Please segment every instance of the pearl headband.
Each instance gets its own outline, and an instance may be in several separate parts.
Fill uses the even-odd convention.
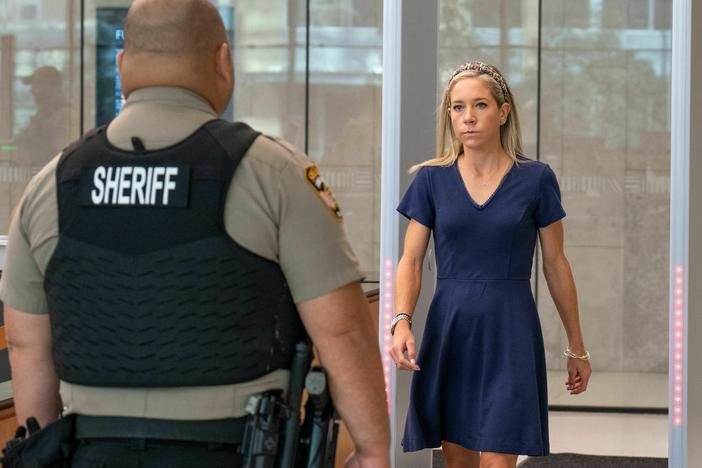
[[[450,84],[453,79],[459,74],[466,71],[475,71],[481,74],[486,74],[494,79],[500,87],[506,100],[511,100],[511,95],[509,91],[505,80],[495,67],[480,61],[470,61],[472,62],[467,62],[457,67],[452,74],[447,84]]]

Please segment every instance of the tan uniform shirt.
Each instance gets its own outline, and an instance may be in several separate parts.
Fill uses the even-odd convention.
[[[241,162],[234,176],[226,199],[224,220],[227,233],[241,246],[280,265],[296,303],[318,297],[346,284],[362,279],[362,273],[344,233],[343,225],[329,205],[329,194],[319,190],[307,176],[313,163],[303,154],[286,142],[262,134],[254,142]],[[61,396],[66,411],[84,414],[183,419],[213,419],[242,416],[248,396],[270,388],[285,388],[288,371],[276,371],[253,382],[242,384],[204,387],[139,389],[90,387],[61,382]],[[0,300],[15,309],[32,314],[47,314],[48,310],[43,285],[44,272],[58,241],[58,216],[55,174],[58,155],[30,182],[11,222],[5,267],[0,284]],[[170,146],[184,139],[206,122],[217,117],[207,102],[197,95],[180,88],[142,88],[131,94],[120,114],[107,128],[108,141],[119,148],[132,150],[132,136],[138,136],[149,150]]]

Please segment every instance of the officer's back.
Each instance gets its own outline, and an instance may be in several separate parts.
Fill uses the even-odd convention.
[[[339,209],[311,161],[291,146],[243,125],[215,119],[225,110],[233,88],[233,67],[225,30],[216,9],[204,0],[143,0],[132,3],[125,25],[125,51],[118,57],[122,83],[127,100],[122,112],[106,129],[95,129],[57,155],[31,182],[13,220],[0,296],[4,303],[18,421],[34,415],[45,425],[60,413],[77,415],[74,466],[234,466],[241,462],[237,450],[247,397],[265,390],[285,388],[295,343],[309,333],[329,373],[334,400],[359,449],[348,466],[387,466],[389,437],[378,348],[358,282],[362,276],[344,235]]]

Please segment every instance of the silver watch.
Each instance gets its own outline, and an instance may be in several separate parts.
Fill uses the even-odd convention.
[[[390,331],[391,335],[394,335],[394,331],[396,326],[399,321],[404,320],[408,321],[411,330],[412,324],[412,318],[410,315],[403,313],[398,313],[394,318],[391,323]]]

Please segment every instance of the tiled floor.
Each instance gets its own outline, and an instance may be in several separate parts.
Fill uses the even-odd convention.
[[[569,452],[587,454],[658,457],[667,457],[668,443],[668,423],[666,415],[565,412],[552,411],[549,416],[551,451],[555,453]],[[668,374],[640,373],[594,372],[585,393],[578,395],[570,395],[565,389],[566,371],[548,371],[549,391],[549,405],[557,405],[630,407],[645,408],[668,408]]]
[[[602,413],[551,412],[549,416],[549,426],[551,453],[573,453],[620,456],[660,457],[664,458],[668,456],[668,415],[649,415]],[[520,462],[527,457],[520,457]]]
[[[549,416],[549,430],[552,453],[572,452],[576,453],[625,456],[668,457],[668,415],[662,415],[558,412],[552,412]]]

